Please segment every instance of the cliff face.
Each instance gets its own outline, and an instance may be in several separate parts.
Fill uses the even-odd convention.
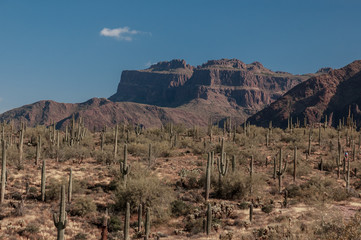
[[[308,122],[319,122],[324,120],[324,116],[328,116],[328,120],[329,124],[337,125],[339,119],[348,116],[348,110],[350,109],[354,120],[361,121],[361,114],[359,108],[361,101],[361,61],[354,61],[354,62],[342,68],[334,70],[328,69],[324,74],[313,77],[293,88],[283,96],[268,107],[251,117],[249,121],[255,124],[266,126],[269,121],[273,121],[275,126],[286,127],[288,117],[297,118],[302,122],[306,116]]]
[[[201,98],[207,100],[210,94],[214,94],[227,97],[229,103],[239,107],[245,108],[248,113],[246,115],[257,111],[269,104],[279,97],[285,92],[302,81],[308,78],[308,76],[295,76],[287,73],[273,72],[258,62],[246,64],[236,59],[223,59],[219,60],[212,60],[198,67],[193,67],[185,63],[185,60],[173,60],[169,62],[161,62],[150,67],[149,69],[136,71],[123,71],[117,92],[108,99],[115,101],[127,101],[171,107],[177,107],[189,103],[195,99]]]
[[[193,71],[193,67],[189,65],[183,60],[173,60],[169,62],[160,62],[151,66],[149,69],[143,70],[127,70],[122,72],[121,79],[116,93],[108,99],[112,101],[120,102],[124,101],[142,103],[163,106],[173,106],[176,101],[174,97],[176,89],[184,85],[192,75]]]

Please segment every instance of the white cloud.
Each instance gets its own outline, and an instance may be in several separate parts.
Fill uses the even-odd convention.
[[[112,29],[108,28],[104,28],[100,31],[100,35],[102,36],[115,38],[119,40],[130,41],[134,40],[133,39],[133,36],[138,34],[142,33],[142,32],[135,30],[131,30],[129,27],[125,26],[126,27],[121,27]]]

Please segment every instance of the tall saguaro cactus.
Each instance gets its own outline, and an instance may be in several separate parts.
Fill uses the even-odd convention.
[[[206,230],[206,234],[209,235],[211,233],[212,217],[212,212],[211,205],[212,204],[208,203],[207,212]]]
[[[41,153],[41,137],[39,133],[37,144],[36,147],[36,158],[35,165],[38,165],[39,159],[40,161]]]
[[[127,177],[130,171],[130,165],[127,164],[127,144],[125,144],[124,147],[124,153],[123,162],[120,163],[120,169],[123,181],[124,186],[126,186],[127,181]]]
[[[125,220],[124,223],[124,240],[129,240],[129,234],[130,218],[130,205],[128,201],[126,204]]]
[[[285,161],[285,164],[283,168],[282,167],[283,158],[282,157],[282,148],[280,148],[279,153],[279,170],[277,171],[279,186],[279,193],[283,192],[282,191],[282,180],[283,174],[284,174],[287,167],[287,161]]]
[[[150,209],[148,206],[146,209],[146,215],[145,230],[145,240],[148,240],[149,239],[150,231]]]
[[[72,168],[70,168],[69,180],[68,185],[68,203],[70,204],[72,200],[72,195],[73,181],[72,172]]]
[[[252,154],[251,158],[249,170],[250,174],[250,194],[254,193],[253,192],[253,171],[254,159]]]
[[[296,181],[296,177],[297,163],[297,146],[295,146],[294,151],[294,162],[293,181]]]
[[[142,204],[139,204],[138,211],[138,232],[141,232],[142,226],[142,215],[143,211]]]
[[[208,153],[208,157],[206,171],[206,177],[205,194],[205,200],[208,201],[209,197],[211,181],[211,172],[212,164],[211,153]]]
[[[338,142],[338,154],[336,158],[337,173],[337,177],[339,180],[340,176],[340,168],[342,165],[341,161],[342,155],[342,148],[340,140]]]
[[[23,147],[24,139],[25,129],[23,121],[21,124],[20,136],[19,149],[19,161],[18,165],[21,166],[23,158]]]
[[[1,177],[1,181],[0,198],[0,203],[3,203],[4,201],[5,192],[6,174],[6,142],[3,138],[2,143],[2,164]]]
[[[149,143],[148,156],[148,162],[149,168],[151,166],[152,154],[152,145],[153,144]]]
[[[309,135],[308,150],[308,156],[312,155],[311,154],[311,147],[312,133],[312,129],[311,127],[309,131]]]
[[[253,211],[254,205],[253,207],[253,202],[251,202],[249,206],[249,221],[252,222],[253,218]]]
[[[46,183],[46,163],[44,158],[43,161],[41,172],[41,199],[44,203],[45,199]]]
[[[226,153],[223,153],[220,158],[217,158],[217,166],[219,174],[219,190],[221,190],[222,184],[222,176],[223,178],[226,174],[228,170],[228,159],[226,157]]]
[[[58,216],[55,212],[53,215],[53,218],[54,224],[57,229],[57,240],[64,240],[64,235],[65,229],[67,225],[67,217],[65,209],[66,208],[65,191],[65,187],[63,184],[61,188],[60,207],[60,211]]]
[[[114,132],[115,130],[114,136],[115,134],[114,145],[114,158],[115,160],[117,156],[118,144],[118,139],[119,125],[117,124],[115,129]]]

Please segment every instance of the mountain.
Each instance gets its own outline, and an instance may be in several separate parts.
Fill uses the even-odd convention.
[[[264,67],[261,63],[257,62],[246,64],[236,59],[223,59],[219,60],[212,60],[198,67],[189,66],[184,60],[173,60],[169,62],[160,62],[144,70],[123,71],[119,85],[116,93],[108,99],[115,101],[128,101],[167,107],[177,107],[191,102],[196,99],[203,99],[208,100],[217,96],[222,97],[226,97],[228,102],[235,108],[240,107],[244,108],[250,114],[262,109],[265,105],[269,104],[291,88],[309,77],[308,75],[294,75],[283,72],[274,72]]]
[[[308,122],[317,122],[324,121],[326,115],[328,119],[328,123],[334,126],[338,124],[339,120],[348,116],[349,112],[358,123],[358,127],[360,127],[361,113],[359,107],[361,103],[361,60],[357,60],[342,68],[334,70],[330,69],[323,69],[320,75],[312,77],[288,91],[288,92],[272,104],[248,119],[251,123],[263,126],[268,126],[268,121],[273,121],[274,126],[284,127],[287,126],[287,120],[290,116],[295,120],[297,117],[303,124],[305,116]]]
[[[11,110],[0,115],[0,121],[8,121],[12,119],[18,122],[22,119],[27,121],[30,126],[41,124],[49,125],[52,121],[56,122],[58,127],[64,127],[73,114],[84,117],[86,123],[89,128],[101,128],[104,124],[110,126],[122,121],[149,126],[158,126],[168,121],[190,125],[198,125],[203,126],[207,124],[210,117],[214,120],[220,120],[231,115],[235,123],[241,123],[250,116],[276,100],[291,88],[312,76],[323,73],[303,75],[294,75],[284,72],[274,72],[266,68],[259,62],[248,64],[236,59],[222,59],[218,60],[211,60],[206,63],[196,67],[189,65],[183,60],[175,60],[156,63],[145,70],[123,70],[116,93],[108,99],[101,99],[93,98],[83,103],[71,104],[59,103],[52,101],[42,101]]]

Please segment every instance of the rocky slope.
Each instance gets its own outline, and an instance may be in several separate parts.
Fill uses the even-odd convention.
[[[173,60],[169,62],[160,62],[144,70],[123,71],[117,92],[108,99],[92,99],[86,102],[78,104],[67,104],[50,101],[42,101],[9,111],[0,116],[0,121],[8,121],[13,118],[18,122],[22,119],[27,121],[29,125],[42,124],[48,125],[53,121],[57,122],[59,128],[67,123],[73,114],[85,117],[87,125],[91,128],[105,125],[113,125],[117,122],[131,122],[148,126],[158,126],[168,121],[190,125],[206,125],[209,117],[221,119],[229,116],[233,116],[234,122],[241,123],[248,117],[271,103],[292,87],[313,75],[294,75],[283,72],[273,72],[257,62],[246,64],[236,59],[222,59],[220,60],[212,60],[200,66],[194,67],[189,65],[183,60]]]
[[[358,122],[360,128],[361,113],[359,107],[361,103],[361,60],[352,62],[352,63],[342,68],[334,70],[328,69],[320,71],[324,74],[315,76],[291,89],[286,94],[266,108],[249,118],[250,122],[255,124],[264,126],[268,125],[268,121],[273,121],[273,125],[283,127],[287,126],[287,121],[288,117],[297,118],[303,123],[305,116],[308,122],[318,122],[324,120],[324,116],[328,116],[328,123],[336,126],[341,118],[347,117],[350,108],[353,119]]]

